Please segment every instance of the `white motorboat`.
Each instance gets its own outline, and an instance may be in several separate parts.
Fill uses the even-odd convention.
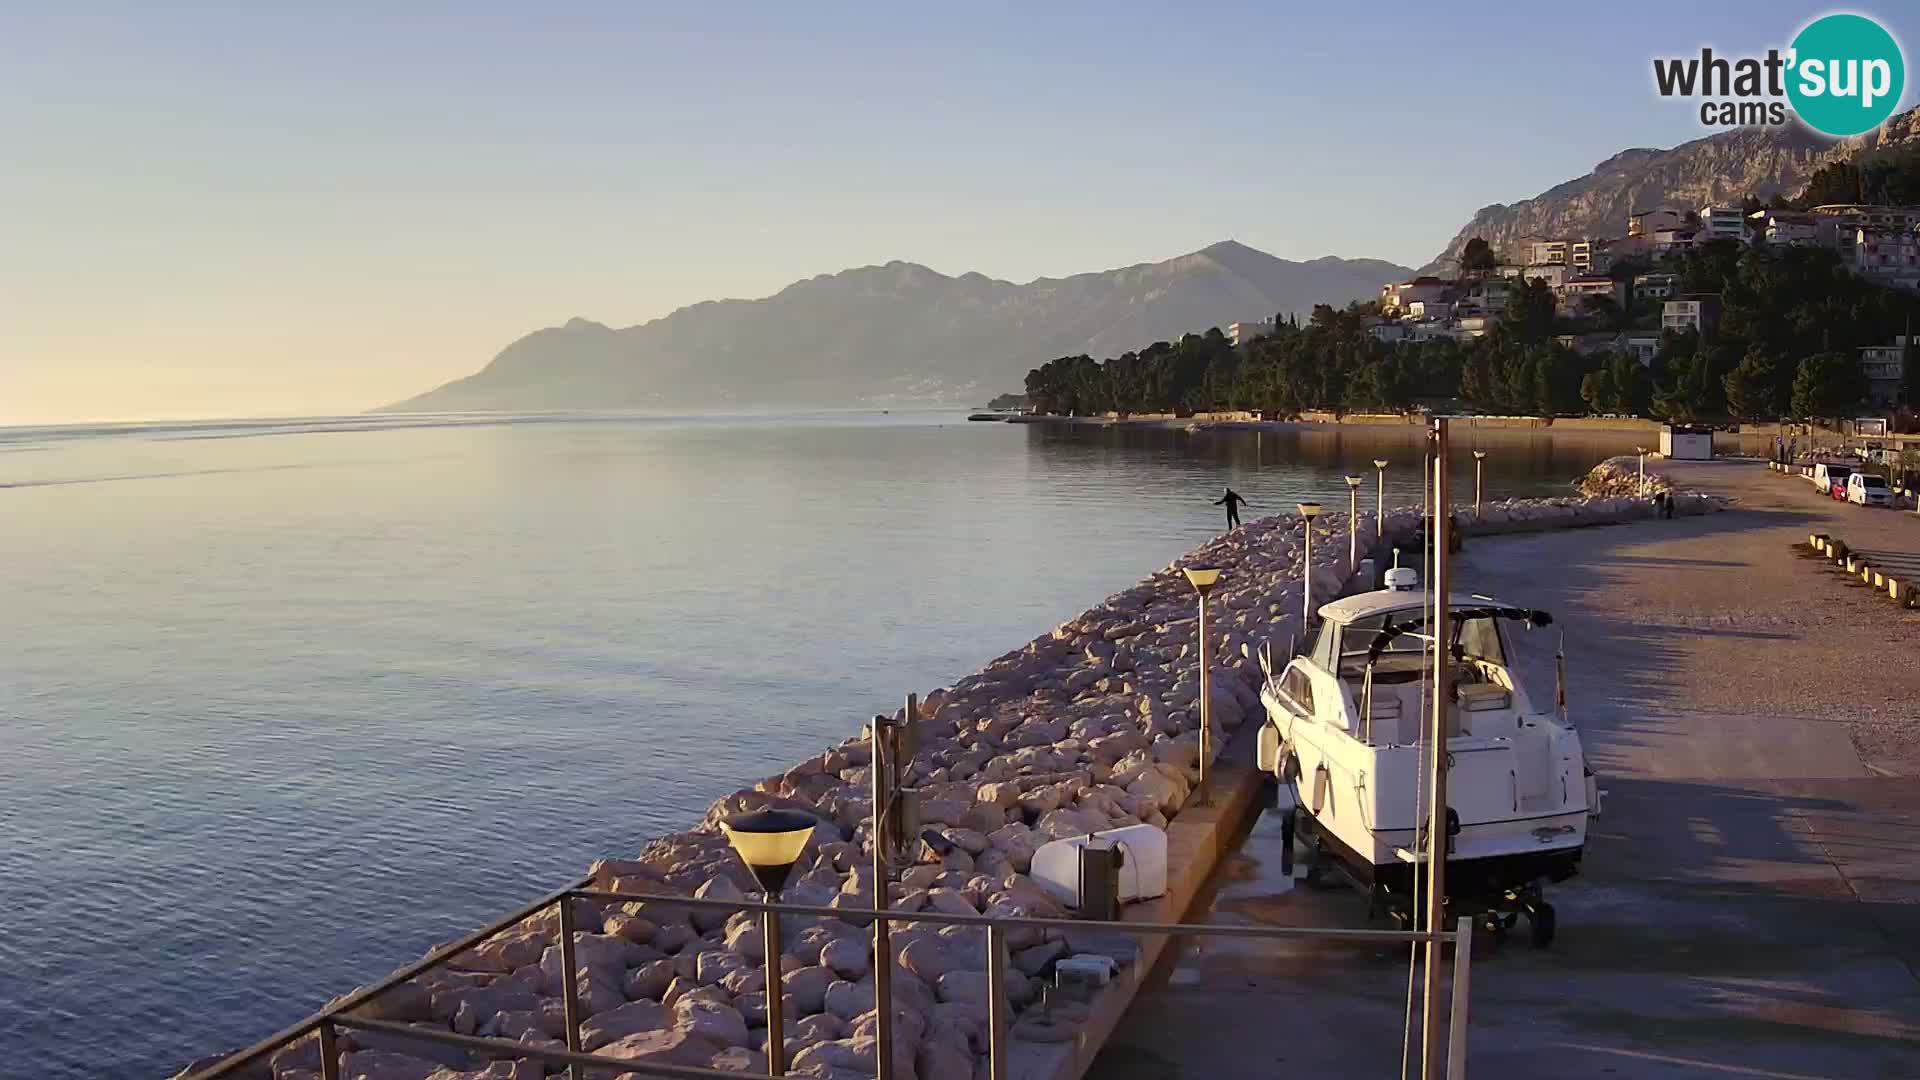
[[[1388,588],[1340,598],[1319,608],[1321,622],[1312,649],[1275,673],[1268,657],[1258,764],[1277,777],[1295,805],[1287,821],[1319,862],[1331,858],[1370,895],[1373,907],[1412,925],[1426,888],[1428,738],[1433,710],[1431,602],[1410,568],[1389,572]],[[1446,869],[1443,896],[1451,915],[1478,915],[1498,933],[1526,914],[1535,945],[1548,945],[1554,933],[1554,912],[1542,894],[1543,885],[1576,874],[1600,792],[1583,756],[1579,734],[1563,713],[1563,685],[1546,708],[1535,703],[1514,675],[1512,636],[1552,624],[1549,614],[1482,597],[1453,595],[1443,649],[1450,662],[1451,700],[1444,712],[1447,729]]]

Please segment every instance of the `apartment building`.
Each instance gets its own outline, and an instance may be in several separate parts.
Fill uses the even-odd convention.
[[[1662,325],[1663,330],[1678,332],[1692,331],[1703,336],[1709,335],[1717,324],[1722,301],[1718,294],[1692,294],[1682,298],[1668,300],[1663,304]]]

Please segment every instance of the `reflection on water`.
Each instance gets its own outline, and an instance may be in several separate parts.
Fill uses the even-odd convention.
[[[35,1063],[42,1076],[157,1075],[209,1049],[246,1042],[579,872],[594,856],[630,854],[649,836],[696,821],[708,801],[845,736],[906,693],[948,682],[1133,582],[1219,529],[1218,489],[1229,482],[1262,514],[1343,493],[1340,473],[1386,456],[1392,497],[1412,502],[1415,432],[1267,434],[966,424],[955,416],[352,418],[1,431],[0,462],[0,753],[9,771],[0,789],[0,1014],[42,1020],[0,1027],[0,1060]],[[1492,494],[1550,493],[1620,444],[1502,436],[1487,464]]]

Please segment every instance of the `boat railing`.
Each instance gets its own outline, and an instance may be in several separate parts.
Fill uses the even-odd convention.
[[[985,929],[989,1076],[994,1080],[1009,1080],[1011,1008],[1005,985],[1009,968],[1008,931],[1020,928],[1123,935],[1130,939],[1179,936],[1269,941],[1342,941],[1372,944],[1452,942],[1456,947],[1444,1072],[1430,1074],[1460,1080],[1465,1077],[1472,933],[1471,919],[1462,917],[1453,931],[1362,929],[1110,921],[815,906],[739,899],[710,899],[594,888],[591,876],[546,895],[457,940],[437,948],[420,959],[182,1080],[246,1080],[270,1074],[259,1068],[273,1054],[311,1037],[318,1042],[320,1080],[342,1080],[341,1031],[359,1031],[460,1049],[498,1060],[533,1060],[567,1069],[570,1080],[585,1080],[588,1070],[689,1080],[739,1080],[743,1077],[785,1075],[784,1052],[769,1055],[769,1072],[755,1073],[640,1061],[583,1051],[573,901],[634,902],[678,908],[758,913],[764,922],[786,915],[828,918],[847,922],[979,927]],[[556,915],[565,1049],[406,1023],[363,1014],[386,993],[427,972],[446,965],[500,933],[552,908]],[[878,1045],[875,1054],[877,1080],[891,1080],[894,1071],[890,1046]],[[781,980],[761,962],[770,989]]]

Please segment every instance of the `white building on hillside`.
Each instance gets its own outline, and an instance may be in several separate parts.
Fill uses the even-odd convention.
[[[1742,241],[1746,240],[1746,217],[1741,207],[1726,207],[1709,205],[1701,209],[1699,213],[1701,228],[1699,239],[1705,241],[1727,239]]]
[[[1891,406],[1899,403],[1904,391],[1905,381],[1905,354],[1907,342],[1905,335],[1896,335],[1893,345],[1864,347],[1859,350],[1859,367],[1868,384],[1870,400],[1877,406]]]
[[[1852,269],[1859,274],[1893,286],[1912,289],[1920,285],[1920,240],[1910,226],[1860,227],[1853,228],[1853,243],[1849,245]]]
[[[1629,236],[1634,237],[1646,236],[1650,237],[1659,231],[1676,229],[1684,227],[1688,224],[1686,215],[1675,209],[1663,207],[1631,214],[1629,222]]]
[[[1235,322],[1228,325],[1226,335],[1232,344],[1237,347],[1260,337],[1269,336],[1275,332],[1276,324],[1272,321],[1254,321],[1252,322]]]

